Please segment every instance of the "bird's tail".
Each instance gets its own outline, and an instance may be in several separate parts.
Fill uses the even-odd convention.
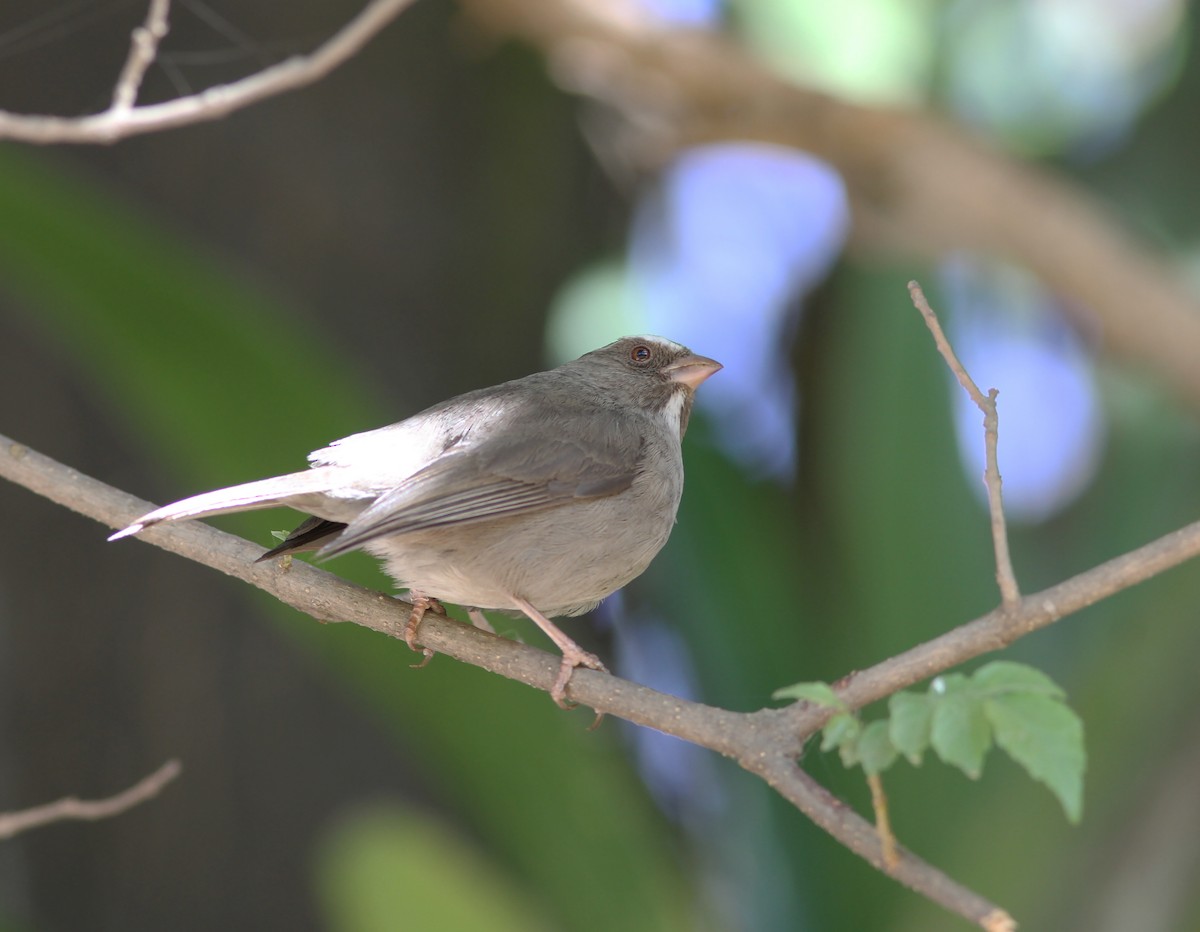
[[[243,484],[200,494],[159,508],[144,515],[127,527],[111,535],[107,540],[112,541],[137,534],[158,523],[273,507],[281,505],[292,505],[303,510],[305,498],[311,499],[329,489],[331,478],[328,468],[317,468]]]

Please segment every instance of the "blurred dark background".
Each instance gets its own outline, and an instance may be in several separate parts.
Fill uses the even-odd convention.
[[[921,267],[842,255],[849,219],[837,175],[795,152],[738,146],[688,152],[659,176],[613,178],[585,142],[594,113],[553,86],[537,51],[487,35],[450,2],[422,0],[326,81],[215,122],[91,148],[0,146],[0,433],[154,502],[300,467],[306,453],[336,437],[396,420],[446,396],[544,368],[628,332],[660,331],[726,363],[687,436],[688,492],[672,542],[644,578],[571,631],[636,680],[741,711],[768,705],[773,689],[803,679],[836,679],[987,611],[996,601],[985,511],[978,490],[979,415],[964,410],[903,287],[922,278],[979,382],[1001,388],[1002,450],[1018,575],[1032,592],[1194,519],[1197,420],[1154,381],[1099,359],[1036,280],[992,257],[955,255]],[[559,713],[544,695],[440,658],[418,673],[405,646],[348,626],[319,626],[238,583],[137,542],[105,545],[106,530],[7,483],[0,490],[0,810],[116,792],[174,756],[185,774],[159,798],[113,821],[53,825],[0,845],[0,929],[490,929],[933,930],[965,927],[852,857],[730,762],[613,721],[588,734],[589,712]],[[1087,725],[1090,758],[1084,824],[1069,827],[1052,795],[996,753],[978,784],[934,761],[887,775],[900,840],[1036,928],[1174,930],[1200,927],[1193,877],[1200,862],[1197,573],[1187,566],[1018,643],[1006,656],[1038,665],[1065,686]],[[763,59],[854,99],[938,108],[1013,152],[1081,181],[1186,274],[1197,269],[1193,117],[1200,98],[1193,19],[1181,4],[1050,16],[1035,3],[867,4],[855,23],[804,4],[655,5],[700,25],[716,17]],[[72,115],[104,108],[143,3],[8,1],[0,12],[0,109]],[[176,2],[169,36],[143,90],[149,102],[229,80],[319,43],[361,8],[359,3]],[[822,782],[866,812],[862,777],[813,749],[806,765]],[[262,513],[218,522],[266,544],[293,516]],[[332,568],[372,586],[389,585],[367,557],[350,556]],[[540,643],[529,629],[501,619],[502,631]]]

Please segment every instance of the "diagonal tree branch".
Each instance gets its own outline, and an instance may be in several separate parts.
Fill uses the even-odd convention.
[[[579,669],[568,687],[569,697],[587,706],[701,745],[733,759],[750,772],[758,774],[822,828],[877,867],[885,869],[875,827],[818,785],[797,763],[807,735],[797,732],[787,710],[765,709],[750,713],[738,713],[677,698],[597,671]],[[139,539],[242,579],[323,622],[349,621],[402,640],[410,606],[404,601],[354,585],[308,563],[253,564],[263,548],[199,522],[155,526],[141,535]],[[0,435],[0,476],[115,529],[122,527],[154,507]],[[548,653],[439,616],[427,615],[421,630],[422,643],[441,653],[548,692],[555,681],[560,661]],[[986,928],[1003,929],[1003,925],[982,925],[1005,913],[996,906],[903,849],[892,876],[942,906]]]
[[[688,740],[736,760],[744,769],[757,774],[844,845],[921,894],[982,927],[998,931],[1012,926],[1007,913],[901,848],[896,868],[889,871],[874,827],[818,785],[796,763],[806,739],[823,726],[831,710],[803,705],[739,713],[687,701],[596,671],[580,669],[570,683],[569,697],[594,709]],[[986,652],[996,650],[1029,633],[1200,554],[1199,521],[1039,593],[1027,596],[1009,611],[1002,608],[838,682],[837,691],[851,707],[858,708]],[[400,600],[362,588],[298,560],[287,566],[252,563],[263,548],[204,524],[186,522],[176,525],[160,525],[144,533],[140,539],[249,582],[321,621],[349,621],[400,639],[411,606]],[[148,503],[94,480],[0,435],[0,476],[117,529],[153,507]],[[559,662],[547,653],[438,616],[427,616],[422,628],[422,641],[438,652],[545,691],[552,688]]]

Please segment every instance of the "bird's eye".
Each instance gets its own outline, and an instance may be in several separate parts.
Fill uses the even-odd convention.
[[[637,344],[630,351],[630,358],[633,363],[644,364],[651,359],[652,353],[649,347],[643,344]]]

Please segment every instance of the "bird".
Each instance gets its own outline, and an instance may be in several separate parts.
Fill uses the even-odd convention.
[[[723,365],[661,336],[629,336],[618,340],[559,367],[453,397],[397,423],[348,436],[310,453],[308,469],[199,494],[153,510],[110,536],[114,542],[161,523],[285,505],[310,516],[258,562],[310,550],[321,560],[360,549],[374,555],[413,605],[405,627],[405,641],[428,660],[434,652],[418,644],[419,626],[425,613],[446,603],[462,606],[482,625],[482,609],[526,615],[551,639],[563,656],[550,695],[560,707],[570,708],[565,691],[576,667],[607,671],[600,659],[577,644],[550,619],[581,615],[641,574],[666,543],[675,522],[683,488],[682,443],[697,388]]]

